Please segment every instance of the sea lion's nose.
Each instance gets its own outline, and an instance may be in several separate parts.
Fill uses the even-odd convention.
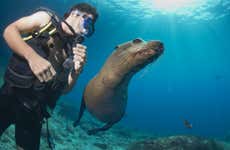
[[[164,50],[164,44],[163,43],[159,41],[158,43],[157,41],[156,49],[155,50],[160,53],[162,53]]]
[[[164,49],[164,45],[163,42],[154,40],[152,42],[151,40],[148,44],[150,47],[158,53],[160,54],[163,53]]]
[[[164,44],[161,42],[160,41],[158,48],[159,46],[159,50],[162,51],[164,50]]]

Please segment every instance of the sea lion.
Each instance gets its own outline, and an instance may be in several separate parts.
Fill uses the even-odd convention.
[[[74,126],[78,125],[85,109],[85,108],[95,117],[99,120],[107,124],[101,128],[92,129],[88,131],[88,134],[94,134],[100,131],[104,131],[110,128],[114,124],[121,120],[125,113],[127,101],[127,95],[128,85],[133,75],[146,66],[154,61],[162,54],[164,49],[163,44],[159,41],[151,41],[147,42],[139,38],[138,38],[117,46],[100,71],[87,85],[84,91],[83,95],[79,114],[77,119],[74,123]]]

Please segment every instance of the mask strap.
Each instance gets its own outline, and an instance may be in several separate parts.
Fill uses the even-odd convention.
[[[71,27],[65,20],[62,20],[68,27],[75,37],[77,35],[73,28],[72,29],[72,25]]]

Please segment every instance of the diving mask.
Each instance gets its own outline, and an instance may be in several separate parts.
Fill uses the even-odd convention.
[[[86,13],[81,12],[77,10],[72,13],[76,14],[77,16],[81,16],[83,18],[83,22],[81,24],[81,31],[83,31],[83,36],[90,37],[94,32],[94,26],[93,19],[85,14]]]

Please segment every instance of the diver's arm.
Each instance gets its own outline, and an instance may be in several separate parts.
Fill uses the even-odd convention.
[[[22,40],[21,34],[28,33],[36,30],[42,27],[49,22],[51,18],[50,17],[46,12],[41,11],[28,16],[24,17],[17,20],[6,27],[3,34],[5,40],[14,53],[24,58],[28,63],[32,71],[38,79],[42,82],[48,81],[51,77],[52,76],[47,76],[44,72],[49,68],[51,75],[55,74],[55,72],[49,62],[40,56],[34,51],[32,47],[30,47],[27,43]]]
[[[35,54],[36,52],[27,44],[23,40],[21,36],[21,34],[28,33],[34,31],[38,29],[44,25],[49,21],[46,15],[48,15],[49,14],[44,14],[44,12],[39,12],[29,16],[23,17],[17,20],[6,27],[3,34],[4,38],[9,46],[13,51],[15,53],[21,56],[27,60],[28,60],[31,58],[30,56]]]
[[[63,94],[66,94],[70,92],[76,83],[77,80],[80,74],[80,72],[77,72],[73,70],[69,73],[68,78],[68,84],[65,89],[64,88]]]

